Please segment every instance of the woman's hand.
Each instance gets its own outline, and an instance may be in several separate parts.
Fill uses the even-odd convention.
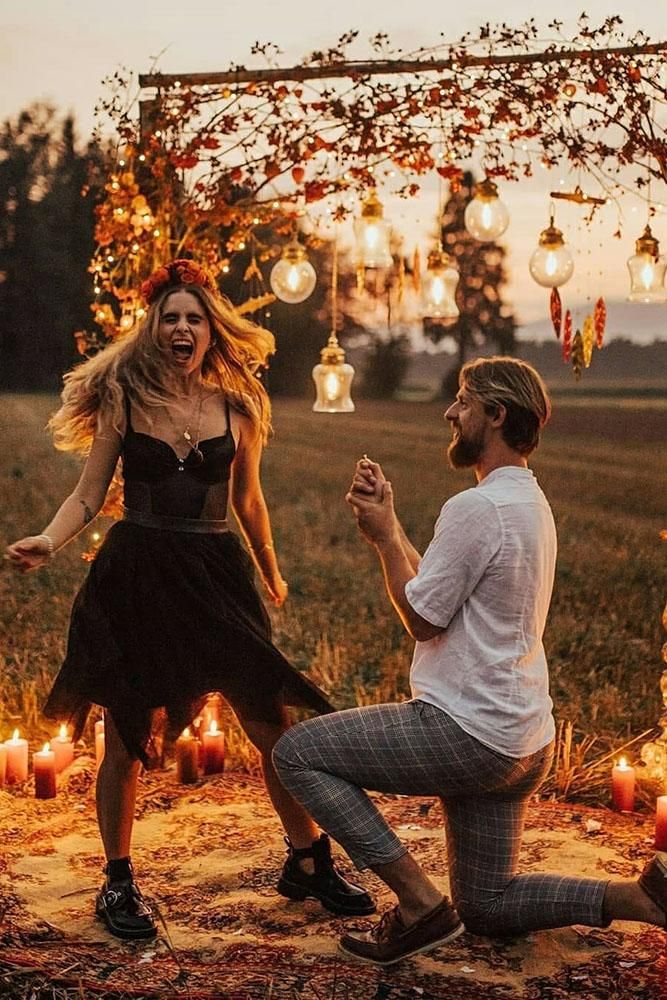
[[[41,567],[49,562],[52,554],[52,549],[44,535],[26,537],[8,546],[5,552],[5,559],[18,571],[24,573]]]
[[[269,595],[271,602],[277,607],[281,607],[288,595],[288,584],[280,575],[272,580],[264,579],[264,585]]]

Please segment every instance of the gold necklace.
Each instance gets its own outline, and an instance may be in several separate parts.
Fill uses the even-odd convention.
[[[176,434],[184,438],[198,463],[202,463],[204,459],[203,454],[199,447],[201,436],[201,424],[204,394],[202,385],[200,387],[198,397],[194,405],[190,416],[183,431],[179,434],[178,429],[169,408],[167,408],[167,415],[172,427]],[[191,428],[196,410],[197,414],[197,421],[195,438],[194,443]],[[177,456],[179,464],[179,471],[183,471],[183,467],[188,455],[181,457]]]

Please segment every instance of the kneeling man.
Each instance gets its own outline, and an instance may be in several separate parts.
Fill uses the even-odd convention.
[[[556,555],[556,532],[550,507],[527,463],[551,411],[543,380],[531,366],[512,357],[471,361],[461,372],[459,393],[445,414],[454,434],[447,454],[454,468],[474,468],[477,485],[450,498],[443,506],[426,553],[421,557],[407,538],[395,513],[391,486],[376,463],[360,461],[348,497],[363,536],[378,552],[389,597],[405,628],[416,641],[410,676],[413,699],[405,703],[378,705],[326,715],[301,723],[282,736],[273,754],[282,782],[324,829],[342,845],[359,869],[370,868],[395,892],[398,902],[369,933],[347,934],[339,943],[343,952],[377,964],[388,964],[449,942],[463,930],[496,936],[575,924],[606,926],[615,918],[640,920],[664,926],[667,906],[667,871],[659,857],[649,862],[639,882],[619,882],[545,874],[516,875],[527,804],[549,770],[553,752],[554,724],[542,638],[552,590]],[[441,798],[444,809],[452,902],[441,893],[390,828],[364,790]]]

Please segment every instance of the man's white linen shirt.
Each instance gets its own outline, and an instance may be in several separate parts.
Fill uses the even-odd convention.
[[[552,591],[556,557],[556,532],[551,509],[531,470],[506,465],[489,473],[477,486],[455,495],[444,504],[436,523],[434,536],[405,592],[410,605],[423,619],[445,630],[430,641],[416,643],[410,675],[412,696],[446,711],[470,735],[500,753],[517,758],[530,755],[551,742],[555,732],[546,661],[542,640]]]

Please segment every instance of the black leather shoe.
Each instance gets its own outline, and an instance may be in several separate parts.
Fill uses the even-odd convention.
[[[295,849],[287,837],[288,855],[277,886],[278,893],[290,899],[300,901],[310,898],[318,899],[327,910],[335,914],[355,916],[369,915],[375,912],[376,906],[370,895],[363,889],[346,881],[334,866],[331,854],[330,841],[326,834],[322,834],[309,848]],[[312,859],[314,863],[314,872],[310,874],[304,871],[299,864],[299,859]]]
[[[106,881],[96,898],[95,916],[104,922],[112,935],[125,940],[142,940],[154,938],[157,934],[157,928],[151,908],[145,901],[132,876],[129,880],[116,881],[112,882]]]

